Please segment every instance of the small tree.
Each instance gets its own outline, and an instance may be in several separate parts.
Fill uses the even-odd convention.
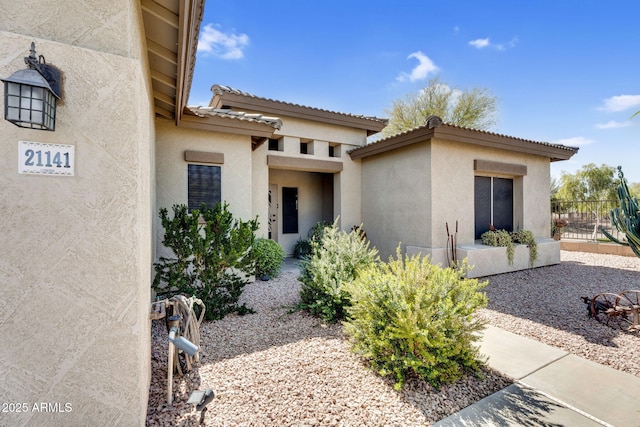
[[[573,174],[563,172],[560,179],[560,185],[557,194],[558,199],[571,202],[584,201],[595,202],[605,200],[612,200],[616,198],[616,189],[615,170],[613,167],[603,164],[599,167],[592,163],[589,163]],[[600,207],[600,203],[591,203],[589,205],[596,220],[593,227],[592,239],[596,239],[596,233],[600,225],[600,217],[602,213]]]
[[[445,123],[488,131],[495,123],[495,114],[497,106],[497,98],[484,88],[461,89],[454,89],[443,83],[437,78],[432,78],[426,87],[416,94],[410,94],[400,99],[393,101],[391,108],[385,111],[389,116],[389,122],[382,132],[383,137],[394,135],[423,125],[429,116],[439,116]]]
[[[251,255],[251,249],[255,239],[255,232],[258,228],[257,218],[246,222],[234,219],[226,203],[217,205],[212,209],[202,205],[201,209],[189,212],[186,205],[173,205],[173,218],[169,218],[167,208],[160,209],[160,216],[165,232],[163,244],[173,251],[174,257],[161,257],[158,263],[154,264],[156,275],[153,282],[154,289],[160,293],[195,295],[206,304],[206,318],[210,320],[219,319],[231,312],[245,313],[250,311],[245,305],[239,306],[238,301],[244,287],[255,270],[255,265]]]
[[[566,201],[587,201],[610,200],[616,198],[616,191],[615,168],[604,164],[597,166],[592,163],[585,165],[574,174],[563,172],[560,179],[560,184],[556,194],[559,199]]]

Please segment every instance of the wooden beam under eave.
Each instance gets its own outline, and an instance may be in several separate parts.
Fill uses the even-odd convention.
[[[142,9],[146,12],[154,16],[158,19],[177,29],[178,27],[178,17],[172,12],[161,5],[154,1],[142,1]]]
[[[174,119],[174,115],[173,111],[169,111],[160,107],[156,104],[155,107],[155,114],[158,116],[164,117],[172,120]]]
[[[147,39],[147,46],[149,51],[168,61],[169,62],[174,65],[177,65],[177,60],[178,58],[176,53],[168,49],[154,41],[150,39]]]
[[[170,77],[163,73],[162,73],[155,69],[152,69],[150,74],[151,74],[152,81],[153,80],[165,85],[170,88],[174,90],[176,89],[176,83],[175,79]]]

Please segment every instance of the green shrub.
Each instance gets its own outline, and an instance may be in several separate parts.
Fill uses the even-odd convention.
[[[307,239],[298,239],[294,247],[294,256],[298,259],[302,259],[310,255],[312,251],[312,242],[321,240],[323,235],[326,228],[331,227],[331,224],[322,221],[317,223],[309,230]]]
[[[527,230],[519,230],[521,231],[511,232],[512,241],[515,243],[525,244],[529,249],[529,263],[531,267],[538,258],[537,243],[535,237],[531,231]]]
[[[377,250],[370,247],[369,242],[362,239],[361,235],[356,232],[347,233],[338,229],[336,220],[333,225],[324,228],[322,237],[318,240],[311,240],[312,250],[310,255],[301,261],[301,302],[300,307],[329,322],[335,322],[345,318],[345,308],[350,305],[350,295],[344,290],[344,284],[353,280],[357,275],[359,271],[377,261]]]
[[[270,239],[258,238],[254,243],[252,256],[255,261],[255,274],[257,278],[276,277],[279,273],[283,259],[284,261],[285,254],[281,246],[276,242]]]
[[[255,270],[251,252],[258,226],[257,219],[244,222],[233,218],[228,209],[228,203],[223,203],[209,209],[203,204],[200,210],[193,210],[190,214],[186,205],[173,205],[173,218],[169,218],[167,208],[160,209],[160,216],[165,232],[163,244],[174,252],[174,257],[161,257],[158,263],[154,264],[156,274],[152,284],[157,293],[194,295],[201,299],[206,307],[206,318],[210,320],[219,319],[231,312],[246,313],[252,311],[244,305],[238,306],[238,300],[244,287]]]
[[[483,323],[472,316],[477,308],[486,306],[487,298],[481,291],[488,282],[462,278],[468,270],[466,263],[461,264],[461,269],[441,268],[430,263],[429,259],[417,256],[402,258],[399,248],[397,259],[378,265],[371,265],[346,287],[351,296],[352,304],[348,309],[349,318],[345,323],[345,330],[351,339],[353,350],[368,359],[373,369],[383,376],[392,376],[395,381],[395,388],[399,390],[408,376],[417,376],[436,386],[457,380],[466,372],[477,372],[484,362],[480,358],[478,348],[472,344],[480,337],[475,333],[483,328]]]
[[[311,241],[308,239],[298,239],[294,247],[293,253],[294,257],[298,259],[302,259],[306,257],[310,254],[312,249],[311,245]]]
[[[529,263],[531,267],[538,258],[537,243],[532,232],[528,230],[521,230],[509,233],[507,230],[491,230],[482,234],[481,237],[483,244],[490,246],[502,246],[506,247],[509,264],[512,265],[513,263],[515,248],[514,243],[525,244],[529,249]]]
[[[509,232],[505,230],[491,230],[482,234],[481,237],[482,243],[489,246],[502,246],[506,247],[507,254],[509,265],[513,265],[514,251],[514,247],[513,242],[511,236]]]

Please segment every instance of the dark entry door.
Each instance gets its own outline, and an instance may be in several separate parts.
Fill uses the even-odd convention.
[[[282,187],[282,205],[283,233],[298,233],[298,188],[286,187]]]

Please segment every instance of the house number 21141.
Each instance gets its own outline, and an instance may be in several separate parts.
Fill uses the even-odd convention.
[[[19,146],[19,173],[24,174],[57,175],[70,176],[74,175],[74,145],[54,144],[26,141],[20,141]]]

